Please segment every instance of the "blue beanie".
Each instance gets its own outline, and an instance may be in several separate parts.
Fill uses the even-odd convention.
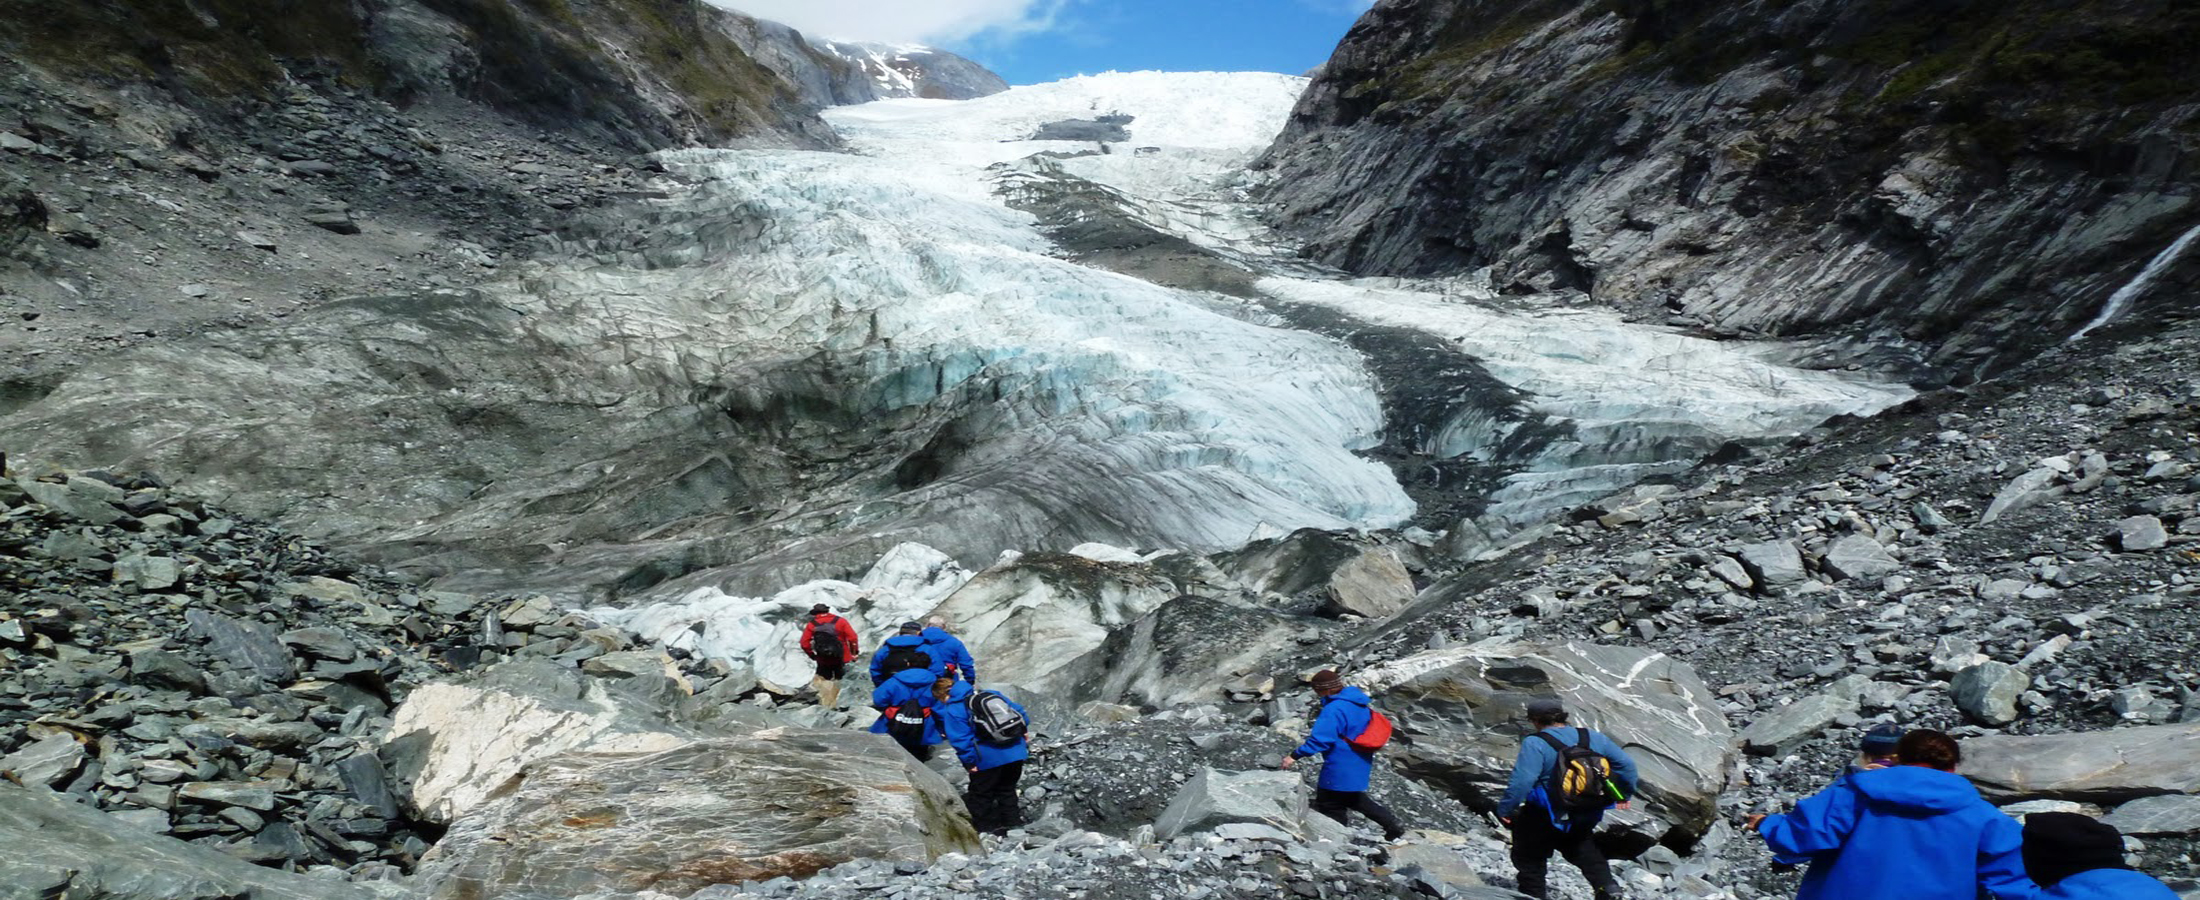
[[[1864,754],[1870,756],[1882,756],[1893,755],[1905,729],[1892,723],[1879,723],[1867,731],[1861,742],[1861,749]]]

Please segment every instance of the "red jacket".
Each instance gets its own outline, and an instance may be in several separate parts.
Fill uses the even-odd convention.
[[[843,662],[857,658],[858,652],[857,635],[850,623],[844,618],[828,613],[814,616],[811,622],[804,628],[800,643],[801,648],[805,654],[815,658],[812,646],[814,631],[820,625],[830,622],[838,633],[845,652]]]

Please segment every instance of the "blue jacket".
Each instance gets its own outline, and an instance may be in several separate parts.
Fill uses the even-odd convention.
[[[1372,769],[1372,755],[1351,746],[1348,739],[1358,736],[1367,728],[1372,716],[1369,696],[1359,687],[1347,686],[1338,693],[1326,698],[1306,741],[1292,752],[1294,759],[1324,754],[1323,766],[1317,781],[1318,789],[1356,792],[1368,790]]]
[[[1531,734],[1524,738],[1505,792],[1498,805],[1497,815],[1506,819],[1514,818],[1523,804],[1531,802],[1553,817],[1553,825],[1569,831],[1579,817],[1569,818],[1551,810],[1545,794],[1560,759],[1558,752],[1546,741]],[[1604,734],[1590,730],[1590,748],[1610,761],[1612,770],[1611,779],[1627,797],[1634,797],[1638,793],[1639,775],[1636,763],[1621,746]],[[1543,730],[1563,744],[1573,747],[1578,741],[1582,729],[1561,725]],[[1586,821],[1592,826],[1602,815],[1600,811]]]
[[[2178,895],[2161,882],[2142,873],[2126,869],[2103,868],[2090,870],[2069,876],[2042,891],[2038,896],[2042,900],[2178,900]]]
[[[953,746],[963,765],[974,770],[985,770],[1028,759],[1028,742],[1021,739],[1011,746],[997,747],[979,741],[970,714],[968,700],[974,691],[969,682],[957,681],[950,690],[948,701],[935,709],[933,722],[940,737]],[[1023,707],[1010,700],[1009,705],[1028,716]]]
[[[1873,771],[1890,767],[1895,764],[1891,758],[1874,759],[1870,763],[1850,765],[1830,784],[1829,788],[1843,785],[1856,774],[1863,771]],[[1817,856],[1831,854],[1788,854],[1774,853],[1775,862],[1790,865],[1800,865],[1813,861]]]
[[[960,639],[937,627],[928,627],[921,634],[927,651],[938,664],[944,665],[946,671],[964,682],[975,684],[977,680],[974,661],[966,646]]]
[[[945,661],[925,646],[924,639],[920,633],[916,635],[899,635],[886,639],[874,654],[870,664],[870,675],[874,684],[880,684],[884,679],[882,667],[887,655],[896,647],[909,647],[925,653],[931,658],[930,674],[936,679],[945,673]]]
[[[1793,812],[1764,819],[1757,830],[1775,854],[1815,856],[1797,895],[1797,900],[1853,900],[1877,897],[1974,898],[1982,888],[1998,900],[2033,900],[2038,890],[2025,874],[2020,851],[2022,832],[2017,822],[1980,798],[1976,789],[1960,775],[1918,766],[1901,766],[1857,773],[1798,803]]]
[[[924,669],[908,669],[896,674],[873,690],[872,705],[882,710],[882,716],[871,724],[870,733],[883,734],[888,733],[887,720],[893,710],[912,697],[918,698],[927,710],[934,709],[935,701],[932,694],[932,687],[936,678]],[[928,724],[924,744],[934,744],[940,742],[935,729]]]

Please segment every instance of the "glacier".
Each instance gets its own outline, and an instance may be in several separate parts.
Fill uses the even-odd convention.
[[[1780,365],[1779,345],[1714,342],[1566,307],[1562,298],[1494,298],[1470,284],[1348,280],[1300,261],[1251,214],[1256,159],[1283,124],[1305,80],[1266,73],[1144,73],[1092,75],[965,100],[893,99],[827,111],[853,152],[685,149],[657,155],[667,173],[653,194],[575,221],[531,260],[477,289],[359,298],[303,314],[263,335],[211,335],[191,347],[151,348],[73,378],[0,425],[35,454],[140,465],[453,589],[532,590],[585,603],[708,600],[736,619],[721,649],[770,639],[762,604],[796,586],[850,578],[907,543],[926,545],[975,570],[1009,550],[1064,550],[1086,544],[1212,552],[1300,529],[1438,528],[1397,457],[1460,461],[1487,469],[1484,531],[1500,532],[1642,477],[1678,471],[1727,439],[1789,435],[1835,413],[1867,414],[1910,396],[1902,386]],[[1126,223],[1236,273],[1225,290],[1168,285],[1089,263],[1058,229],[1060,214]],[[1049,122],[1128,116],[1123,143],[1031,140]],[[1473,376],[1399,388],[1424,367]],[[1383,328],[1412,340],[1377,346],[1360,338]]]

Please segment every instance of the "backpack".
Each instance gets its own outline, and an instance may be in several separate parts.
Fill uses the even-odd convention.
[[[976,691],[971,694],[967,701],[970,719],[978,740],[982,743],[997,747],[1013,746],[1024,738],[1029,730],[1026,717],[1007,701],[1003,695],[993,691]]]
[[[1392,722],[1380,712],[1370,709],[1370,718],[1368,724],[1359,735],[1349,738],[1347,742],[1350,746],[1364,753],[1373,753],[1383,748],[1391,738],[1393,729]]]
[[[1553,810],[1559,812],[1588,812],[1604,810],[1623,797],[1610,780],[1612,766],[1609,759],[1590,748],[1592,731],[1578,727],[1578,742],[1569,747],[1545,730],[1535,733],[1557,751],[1559,758],[1552,772],[1546,795]]]
[[[847,654],[838,630],[839,619],[835,617],[825,621],[813,620],[811,648],[816,658],[825,662],[844,662]]]
[[[930,656],[917,648],[902,646],[890,646],[881,664],[881,678],[888,677],[906,670],[920,668],[929,669],[932,661]]]
[[[908,747],[922,746],[927,735],[927,721],[930,711],[919,698],[912,697],[890,711],[888,718],[887,733],[897,741]]]

